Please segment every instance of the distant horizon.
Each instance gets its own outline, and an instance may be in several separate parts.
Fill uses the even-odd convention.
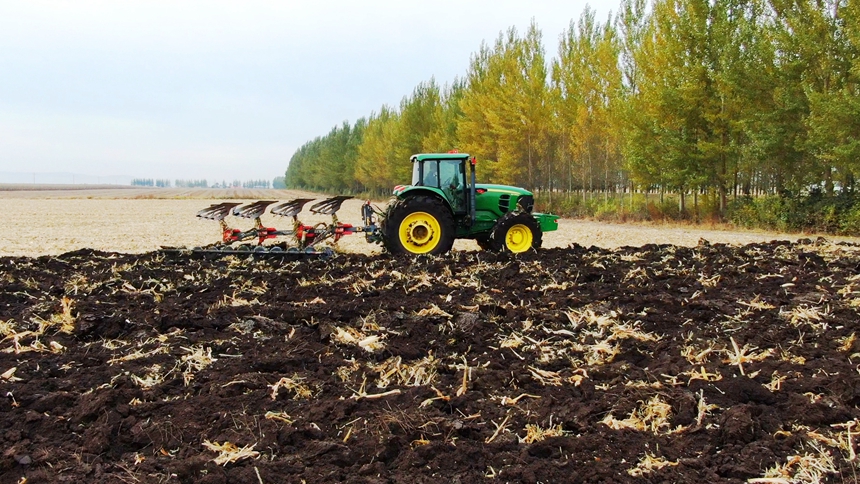
[[[284,174],[277,175],[267,178],[254,177],[225,179],[224,177],[208,177],[204,176],[194,177],[177,177],[171,178],[151,176],[114,175],[106,176],[69,172],[5,172],[0,172],[0,185],[104,185],[131,186],[134,179],[169,180],[172,188],[177,180],[205,180],[211,185],[227,182],[245,182],[259,179],[271,182]],[[155,188],[153,187],[141,187],[145,188]]]

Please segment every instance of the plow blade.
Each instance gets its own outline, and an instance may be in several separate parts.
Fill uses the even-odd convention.
[[[277,202],[275,201],[258,201],[253,203],[239,207],[233,208],[233,215],[244,218],[254,219],[260,217],[265,211],[268,206]]]
[[[278,205],[272,208],[271,213],[277,215],[287,217],[296,217],[302,210],[305,204],[306,204],[314,199],[296,199]]]
[[[339,209],[344,201],[353,198],[352,196],[336,196],[317,203],[311,206],[310,211],[313,213],[317,214],[334,215]]]
[[[236,207],[241,204],[236,202],[222,202],[224,203],[214,204],[207,208],[197,212],[196,216],[201,218],[218,221],[222,221]]]

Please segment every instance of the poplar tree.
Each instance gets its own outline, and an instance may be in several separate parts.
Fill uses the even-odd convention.
[[[368,119],[361,144],[358,147],[358,154],[355,166],[355,180],[368,189],[382,192],[391,188],[395,183],[395,174],[392,168],[398,163],[393,148],[399,127],[399,114],[384,104],[378,113],[372,113]]]
[[[484,44],[472,60],[467,78],[467,86],[460,103],[464,118],[458,127],[458,137],[465,150],[489,161],[482,166],[489,168],[490,178],[499,182],[533,186],[539,177],[538,165],[547,155],[551,124],[548,96],[546,60],[541,40],[541,32],[533,21],[524,38],[520,38],[515,28],[510,28],[498,37],[492,50]]]

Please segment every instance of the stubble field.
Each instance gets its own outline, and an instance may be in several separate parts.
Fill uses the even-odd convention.
[[[514,256],[461,249],[442,257],[394,258],[384,254],[346,253],[325,261],[285,262],[228,257],[220,259],[169,257],[151,250],[161,244],[209,243],[218,229],[192,216],[210,200],[62,198],[6,198],[27,210],[54,209],[65,216],[34,212],[60,225],[42,224],[46,242],[58,226],[74,231],[72,208],[115,206],[104,219],[144,218],[163,227],[136,242],[129,254],[84,249],[57,255],[41,255],[95,244],[58,245],[48,251],[34,240],[19,247],[27,255],[0,257],[0,364],[0,482],[195,483],[356,482],[727,482],[738,483],[857,482],[856,441],[860,428],[860,341],[860,245],[816,240],[768,242],[774,234],[712,232],[682,228],[630,227],[567,221],[542,251]]]
[[[163,246],[203,246],[220,240],[220,230],[216,222],[194,218],[196,213],[210,204],[226,200],[250,202],[258,200],[288,200],[301,197],[323,199],[325,195],[289,190],[176,189],[100,189],[52,190],[47,186],[28,191],[19,186],[16,190],[0,190],[0,202],[4,207],[2,219],[5,229],[0,235],[0,255],[17,256],[55,255],[82,248],[129,253],[142,253],[156,250]],[[722,243],[742,244],[775,240],[795,240],[801,236],[766,232],[713,230],[697,227],[650,225],[626,225],[567,219],[561,219],[558,231],[544,234],[544,248],[562,248],[574,243],[588,247],[592,245],[607,248],[655,243],[692,247],[701,239]],[[379,246],[366,244],[361,235],[342,238],[340,250],[350,253],[379,254]],[[359,225],[361,200],[348,200],[338,213],[340,221]],[[265,225],[280,228],[290,228],[291,220],[267,214],[262,218]],[[311,215],[306,208],[300,218],[307,223],[329,221],[329,217]],[[470,241],[456,241],[456,250],[478,250],[477,244]],[[227,218],[235,227],[245,229],[251,226],[251,220]],[[852,238],[828,237],[831,241],[856,241],[860,239]]]

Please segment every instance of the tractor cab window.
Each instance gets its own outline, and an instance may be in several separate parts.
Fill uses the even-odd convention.
[[[440,187],[450,201],[451,205],[455,212],[463,212],[466,208],[466,188],[464,166],[462,160],[444,160],[439,162],[439,173],[442,184]]]
[[[467,208],[467,188],[463,160],[426,160],[422,161],[414,161],[413,169],[412,185],[440,188],[456,213],[463,213]]]
[[[453,188],[458,187],[462,189],[463,182],[460,167],[462,163],[458,160],[446,160],[440,162],[439,170],[442,183],[441,188]]]
[[[439,188],[439,163],[435,159],[422,162],[414,162],[413,167],[413,175],[412,184],[417,186],[418,185]],[[421,175],[421,168],[423,164],[423,181]]]

